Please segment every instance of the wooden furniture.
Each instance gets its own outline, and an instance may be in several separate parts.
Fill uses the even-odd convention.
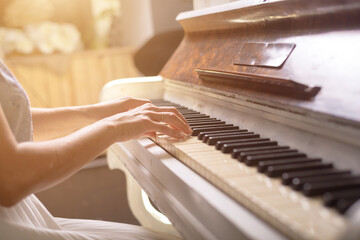
[[[286,158],[288,170],[279,173],[300,172],[310,174],[305,162],[295,165],[295,160],[315,160],[317,166],[336,171],[351,170],[352,185],[337,175],[319,182],[332,184],[327,191],[350,189],[350,193],[360,193],[358,178],[360,171],[360,94],[360,65],[356,58],[360,52],[358,45],[360,38],[360,5],[358,1],[320,0],[308,0],[256,1],[248,0],[180,14],[177,18],[184,30],[185,36],[179,47],[160,73],[164,92],[161,96],[149,94],[149,98],[161,98],[171,102],[182,111],[197,115],[189,109],[222,120],[261,135],[262,141],[277,141],[270,146],[286,146],[299,152],[297,158]],[[322,195],[308,196],[282,183],[281,174],[272,175],[271,171],[281,163],[275,163],[261,173],[258,167],[253,167],[232,157],[233,152],[219,151],[194,137],[181,141],[159,135],[155,141],[144,139],[116,144],[109,149],[109,164],[111,168],[119,168],[123,164],[185,239],[358,239],[360,235],[357,229],[360,204],[355,204],[357,198],[351,199],[352,207],[344,215],[332,208],[324,206]],[[134,94],[134,84],[118,81],[104,87],[101,99],[106,100],[125,93],[127,88]],[[282,156],[276,155],[269,160],[282,160]],[[313,180],[308,186],[314,188]],[[322,175],[316,171],[316,178]],[[342,200],[350,201],[342,195]],[[158,83],[152,89],[159,88]]]
[[[103,85],[113,79],[127,77],[135,77],[139,75],[133,61],[134,48],[126,47],[128,48],[115,48],[99,50],[91,50],[81,51],[69,54],[64,54],[20,56],[14,56],[6,58],[5,62],[24,88],[29,96],[32,107],[54,107],[89,104],[98,102],[99,94]]]

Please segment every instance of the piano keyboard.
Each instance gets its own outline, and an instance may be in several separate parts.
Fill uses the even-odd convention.
[[[192,137],[181,141],[162,135],[157,136],[156,142],[171,154],[240,203],[248,208],[291,238],[298,239],[336,239],[342,232],[346,223],[346,218],[342,215],[354,202],[360,198],[360,176],[352,174],[350,170],[340,170],[318,158],[309,157],[304,153],[285,145],[280,145],[275,141],[248,130],[244,129],[176,104],[162,100],[153,100],[154,104],[160,106],[174,106],[181,112],[193,130]]]

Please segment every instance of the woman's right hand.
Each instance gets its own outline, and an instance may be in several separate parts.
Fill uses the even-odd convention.
[[[182,139],[193,132],[190,127],[182,115],[173,107],[157,107],[150,103],[147,103],[128,111],[116,114],[106,119],[113,121],[119,141],[125,141],[138,138],[142,136],[155,137],[157,132],[176,138]]]

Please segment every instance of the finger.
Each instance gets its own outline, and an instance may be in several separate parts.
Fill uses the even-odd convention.
[[[188,125],[187,121],[186,120],[180,112],[174,107],[163,107],[159,108],[163,110],[161,111],[170,112],[171,112],[175,114],[181,119]]]
[[[150,118],[155,121],[162,122],[166,123],[172,126],[176,129],[183,131],[183,132],[188,134],[192,133],[190,126],[181,119],[175,113],[171,112],[161,112],[159,113],[154,113],[150,114]]]
[[[146,136],[150,138],[155,139],[156,137],[156,132],[150,131],[152,132],[149,132],[145,133],[145,137]]]
[[[186,120],[183,116],[176,108],[172,107],[156,107],[152,109],[154,110],[153,111],[157,112],[170,113],[175,114],[178,118],[182,120],[182,121],[187,127],[188,131],[191,131],[191,129]]]
[[[172,128],[178,131],[182,131],[182,130],[175,126],[176,125],[168,124],[170,128]]]
[[[168,124],[174,128],[178,130],[180,130],[179,129],[188,134],[190,134],[192,133],[192,129],[191,128],[188,124],[189,123],[185,122],[176,115],[175,115],[172,113],[163,113],[163,122],[167,123]]]
[[[175,114],[187,124],[187,121],[186,120],[178,110],[174,107],[157,107],[153,105],[146,105],[147,110],[149,110],[157,112],[171,112]]]
[[[167,125],[155,122],[152,122],[152,129],[156,130],[155,131],[175,138],[182,139],[186,137],[186,133],[185,135],[182,131],[178,131],[174,129],[173,129],[168,126]]]

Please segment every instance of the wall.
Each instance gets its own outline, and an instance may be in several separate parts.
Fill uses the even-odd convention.
[[[152,12],[154,30],[154,34],[157,34],[171,31],[176,30],[181,28],[180,24],[176,21],[176,17],[180,12],[192,10],[192,1],[186,0],[151,0]]]
[[[128,46],[138,46],[142,44],[153,35],[154,31],[152,24],[151,5],[149,0],[121,0],[121,8],[122,10],[121,23],[123,31],[122,41],[123,45]]]
[[[186,0],[121,0],[122,17],[121,17],[123,32],[122,41],[123,45],[132,46],[140,46],[156,34],[174,30],[180,29],[180,25],[175,20],[177,14],[183,11],[187,11],[192,9],[192,1]]]

